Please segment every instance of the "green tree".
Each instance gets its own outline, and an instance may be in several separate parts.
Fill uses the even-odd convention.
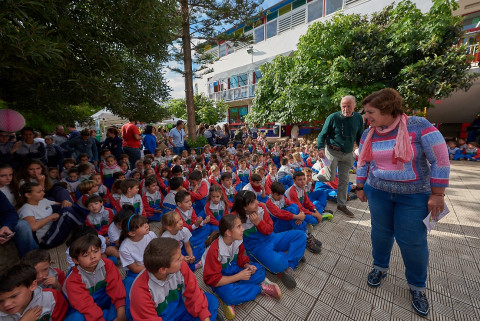
[[[189,136],[194,140],[196,136],[196,119],[194,103],[193,78],[200,75],[202,69],[205,73],[205,65],[213,61],[214,56],[203,54],[203,50],[209,42],[215,42],[219,40],[229,40],[234,43],[250,41],[253,37],[235,33],[228,34],[224,33],[219,35],[219,31],[226,26],[230,26],[242,22],[253,23],[252,21],[257,13],[262,0],[238,0],[234,1],[224,0],[177,0],[178,11],[176,16],[181,18],[177,34],[179,41],[178,46],[172,46],[172,50],[178,49],[173,54],[175,59],[183,64],[183,69],[173,69],[179,72],[184,76],[185,84],[185,97],[187,113],[187,129]],[[194,57],[192,51],[197,54]],[[194,69],[194,65],[199,67]]]
[[[210,124],[215,124],[223,120],[229,107],[225,102],[221,101],[215,102],[204,95],[194,95],[195,116],[196,114],[195,121],[196,121],[195,126],[201,123]],[[185,99],[173,99],[168,102],[166,109],[170,111],[170,113],[176,117],[183,119],[187,119],[187,111]]]
[[[247,117],[249,121],[269,121],[296,122],[322,119],[337,110],[342,96],[350,93],[360,99],[377,90],[388,87],[396,88],[405,99],[406,110],[422,109],[430,106],[428,98],[445,98],[457,89],[468,90],[476,76],[468,73],[470,66],[463,47],[458,47],[461,33],[461,18],[452,16],[452,10],[458,6],[454,0],[434,0],[429,12],[423,13],[409,1],[402,1],[396,7],[392,5],[371,16],[338,14],[328,21],[314,23],[300,40],[294,57],[278,57],[269,64],[260,67],[264,76],[257,87],[253,111]]]
[[[79,106],[86,104],[95,108],[105,107],[120,116],[137,118],[142,121],[160,120],[166,114],[160,103],[168,97],[169,90],[162,73],[163,64],[168,61],[168,46],[173,38],[169,22],[174,5],[173,0],[160,1],[156,0],[129,1],[91,0],[73,1],[65,0],[5,0],[0,2],[0,96],[10,108],[39,115],[53,122],[66,123],[74,120],[85,121],[85,114]]]

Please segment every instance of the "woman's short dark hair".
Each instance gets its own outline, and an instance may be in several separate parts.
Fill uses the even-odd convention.
[[[362,105],[364,106],[369,105],[375,108],[380,110],[381,114],[389,114],[395,117],[403,114],[403,109],[402,105],[403,103],[403,99],[399,93],[395,90],[391,88],[384,88],[369,95],[362,100]]]
[[[153,130],[153,126],[151,125],[146,125],[144,130],[144,134],[152,134]]]
[[[119,134],[119,133],[118,129],[114,127],[111,127],[107,129],[107,132],[110,133],[114,134],[116,136],[120,135]]]

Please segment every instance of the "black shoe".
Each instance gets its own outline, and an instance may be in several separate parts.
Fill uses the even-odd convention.
[[[374,269],[369,273],[369,274],[367,278],[367,284],[371,287],[377,287],[381,285],[381,280],[386,277],[387,273],[388,272],[381,272],[380,270]]]
[[[216,321],[224,321],[224,318],[219,314],[217,314],[217,316]]]
[[[355,217],[354,213],[349,210],[345,205],[337,205],[337,209],[339,210],[348,217],[350,218],[354,218]]]
[[[284,272],[280,273],[278,273],[278,277],[279,276],[281,281],[287,288],[291,289],[296,287],[296,282],[293,276],[293,272],[292,268],[288,267]]]
[[[418,290],[410,290],[410,292],[412,296],[412,306],[417,314],[424,317],[428,316],[429,312],[429,304],[426,296],[424,290],[423,292]]]
[[[322,243],[322,242],[314,237],[315,244],[319,247],[321,248],[323,244]]]
[[[312,234],[308,234],[307,240],[306,247],[309,251],[315,254],[317,254],[321,252],[321,248],[316,244],[315,239]]]
[[[306,260],[305,256],[302,256],[302,257],[299,262],[304,263],[306,262]]]

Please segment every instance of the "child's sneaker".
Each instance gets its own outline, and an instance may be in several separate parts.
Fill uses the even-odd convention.
[[[326,220],[331,220],[333,219],[333,215],[330,213],[323,213],[322,216],[322,222]]]
[[[235,312],[234,307],[233,305],[227,306],[229,305],[224,304],[224,313],[225,317],[229,320],[233,320],[235,317]]]
[[[277,284],[272,282],[266,278],[265,279],[261,284],[262,292],[262,294],[273,297],[277,299],[280,299],[282,296],[281,290]]]
[[[290,289],[295,288],[297,284],[296,283],[295,279],[293,276],[293,269],[290,267],[283,272],[277,274],[285,286]]]
[[[306,248],[311,252],[315,254],[317,254],[321,252],[321,248],[317,245],[315,241],[316,241],[312,234],[309,233],[307,239]]]
[[[195,270],[199,269],[203,266],[201,261],[200,261],[196,263],[195,266]]]

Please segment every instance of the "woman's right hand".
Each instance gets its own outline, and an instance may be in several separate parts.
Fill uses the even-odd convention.
[[[363,190],[358,190],[357,189],[356,194],[358,198],[361,202],[366,202],[367,200],[367,198]]]

